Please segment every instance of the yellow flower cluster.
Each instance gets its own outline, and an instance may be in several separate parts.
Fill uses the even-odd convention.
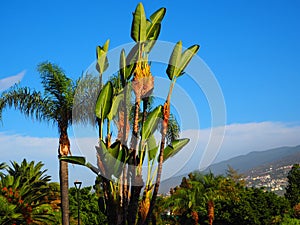
[[[150,68],[150,67],[147,63],[141,64],[143,63],[138,63],[136,66],[135,71],[135,73],[134,71],[136,77],[138,78],[147,77],[151,75]]]
[[[132,87],[135,93],[137,101],[138,99],[138,102],[140,98],[148,97],[151,93],[154,87],[154,79],[150,71],[150,67],[147,63],[143,64],[142,63],[138,63],[136,66],[132,83]]]

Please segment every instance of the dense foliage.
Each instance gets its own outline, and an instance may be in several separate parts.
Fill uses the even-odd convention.
[[[72,217],[71,224],[77,224],[78,218],[78,202],[79,204],[80,214],[80,218],[81,224],[103,224],[107,223],[105,215],[100,211],[99,206],[99,197],[95,191],[93,191],[92,187],[84,187],[80,189],[79,194],[79,202],[78,199],[77,192],[76,188],[70,188],[69,190],[70,208],[70,216]]]
[[[249,224],[257,225],[270,224],[280,224],[286,213],[287,215],[289,210],[288,204],[286,199],[275,194],[270,192],[266,192],[262,189],[252,188],[240,188],[237,193],[237,199],[230,199],[219,201],[216,206],[216,213],[215,224],[230,224],[234,225]]]
[[[289,197],[283,197],[267,191],[263,189],[245,187],[238,174],[231,168],[226,176],[217,176],[212,173],[204,174],[197,172],[191,173],[188,177],[184,177],[180,185],[171,189],[169,196],[158,196],[150,224],[203,224],[226,225],[300,225],[297,212],[297,204],[292,208],[289,203]],[[18,224],[59,224],[61,212],[60,207],[60,197],[59,184],[50,182],[50,177],[45,174],[47,170],[42,170],[43,164],[23,160],[21,164],[14,162],[9,166],[3,163],[0,164],[0,224],[5,224],[9,225]],[[81,224],[108,224],[105,214],[105,210],[103,198],[103,189],[99,187],[99,180],[98,178],[94,187],[82,187],[79,192],[80,204],[80,220]],[[69,188],[70,210],[70,224],[73,225],[77,224],[78,218],[78,193],[76,188]],[[288,189],[292,181],[291,174],[295,180],[299,180],[300,176],[297,172],[297,167],[295,164],[289,174],[289,184]]]
[[[36,164],[33,161],[29,163],[24,159],[21,164],[14,162],[8,167],[1,167],[7,171],[2,173],[0,183],[0,224],[55,224],[56,222],[54,210],[48,200],[47,196],[50,196],[50,187],[49,185],[50,177],[45,174],[46,170],[40,170],[44,165],[40,162]]]
[[[161,211],[155,213],[171,224],[198,224],[241,225],[288,224],[298,224],[299,220],[295,219],[290,207],[286,198],[277,195],[271,192],[268,192],[263,189],[253,188],[246,188],[241,181],[232,179],[232,173],[226,177],[220,176],[216,176],[211,173],[205,174],[195,173],[191,173],[188,178],[184,178],[179,186],[172,189],[170,196],[164,198],[162,203],[163,207],[159,209]]]
[[[285,196],[288,200],[290,204],[293,209],[293,213],[295,217],[299,219],[300,217],[300,166],[299,164],[295,164],[292,168],[288,174],[287,178],[288,180],[288,184],[286,188],[286,191]]]
[[[295,164],[292,168],[288,174],[287,179],[288,177],[288,187],[287,185],[285,196],[289,201],[292,207],[293,207],[300,203],[300,166],[299,164]]]

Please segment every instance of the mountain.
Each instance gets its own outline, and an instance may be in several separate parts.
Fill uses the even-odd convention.
[[[273,174],[273,178],[271,175],[269,179],[275,179],[274,174],[279,175],[278,168],[282,167],[287,166],[285,171],[283,174],[285,177],[286,172],[290,165],[300,162],[300,145],[292,147],[283,147],[271,149],[263,151],[254,151],[247,154],[239,156],[211,165],[202,172],[206,172],[211,171],[215,174],[226,174],[226,169],[227,171],[229,165],[239,172],[244,174],[249,177],[257,177],[264,173],[268,171]],[[170,188],[179,185],[183,177],[187,176],[189,174],[184,174],[179,176],[173,177],[166,180],[161,183],[160,192],[163,193],[167,193]],[[274,173],[275,170],[278,173]]]
[[[277,161],[290,156],[297,153],[300,153],[300,145],[293,147],[283,147],[271,149],[263,151],[254,151],[249,153],[245,155],[238,156],[231,159],[220,162],[212,165],[207,168],[206,171],[207,171],[211,170],[213,173],[218,174],[225,174],[228,166],[229,165],[240,172],[241,173],[243,173],[253,168]]]

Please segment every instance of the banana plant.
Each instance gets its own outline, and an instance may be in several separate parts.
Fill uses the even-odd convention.
[[[184,70],[191,60],[194,55],[196,54],[200,47],[199,45],[194,45],[190,47],[183,52],[182,51],[182,42],[180,41],[178,42],[177,42],[174,48],[170,58],[168,67],[167,68],[166,72],[170,80],[172,80],[182,75],[183,75]]]
[[[103,123],[110,111],[112,105],[113,95],[113,88],[111,82],[108,82],[103,88],[100,92],[99,96],[96,103],[95,112],[97,118],[99,122],[98,121],[99,129],[99,139],[101,140],[103,137]]]
[[[154,88],[154,78],[151,72],[151,67],[148,61],[148,56],[160,34],[162,21],[166,13],[166,8],[161,8],[156,11],[147,19],[143,5],[139,2],[133,14],[131,30],[131,37],[136,42],[127,55],[123,48],[120,53],[117,81],[117,86],[109,80],[102,88],[97,99],[95,110],[99,129],[99,144],[96,148],[97,162],[96,166],[86,161],[85,157],[72,156],[62,157],[61,160],[87,167],[100,177],[102,190],[104,194],[102,198],[105,204],[107,218],[109,224],[147,224],[154,207],[159,188],[162,169],[162,164],[181,150],[189,143],[189,138],[176,139],[165,146],[170,110],[171,95],[177,78],[183,75],[186,67],[199,49],[199,45],[194,45],[182,52],[182,45],[181,40],[176,44],[170,58],[166,73],[170,80],[170,87],[164,105],[159,105],[151,111],[148,102]],[[101,47],[97,46],[97,61],[96,68],[102,79],[102,75],[109,65],[107,55],[109,40]],[[155,140],[157,128],[160,128],[161,141]],[[147,165],[146,178],[143,177],[143,165]],[[116,125],[117,129],[110,129],[112,123]],[[113,135],[117,140],[111,141]],[[106,133],[104,127],[105,123],[107,125]],[[142,200],[140,197],[143,189]]]
[[[96,51],[96,55],[97,59],[96,68],[99,73],[100,85],[100,89],[102,86],[102,76],[106,69],[108,68],[109,64],[107,56],[107,54],[109,46],[110,40],[108,39],[104,44],[103,46],[97,46]]]
[[[150,216],[152,213],[156,200],[160,183],[161,176],[162,172],[162,166],[163,162],[169,158],[169,157],[174,155],[186,145],[189,141],[189,139],[185,139],[177,140],[173,141],[171,146],[167,146],[165,150],[165,142],[168,126],[170,115],[170,104],[172,92],[177,78],[184,74],[184,70],[193,57],[199,49],[199,45],[194,45],[190,47],[182,53],[182,43],[180,40],[175,46],[171,55],[168,66],[166,72],[168,76],[171,81],[169,89],[168,95],[164,104],[162,112],[162,116],[161,135],[160,149],[158,159],[158,169],[156,177],[155,187],[154,188],[152,197],[148,212],[145,221],[148,221]],[[166,153],[163,152],[166,150]]]
[[[103,74],[106,69],[107,69],[109,65],[107,57],[108,47],[109,49],[109,44],[110,40],[108,39],[103,46],[97,46],[96,50],[97,62],[96,68],[99,73],[102,74]]]

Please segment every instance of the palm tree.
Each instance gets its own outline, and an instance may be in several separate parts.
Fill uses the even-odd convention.
[[[170,210],[170,212],[176,219],[178,223],[183,224],[198,224],[199,219],[198,212],[204,210],[205,210],[202,205],[202,199],[198,196],[201,196],[202,192],[202,188],[197,181],[185,177],[184,176],[180,185],[170,190],[170,196],[165,198],[165,206],[167,210]],[[189,176],[191,177],[191,173]]]
[[[51,179],[50,176],[49,176],[45,174],[47,170],[41,170],[44,165],[44,164],[40,162],[36,163],[32,160],[29,164],[25,158],[20,165],[16,162],[12,162],[10,166],[6,169],[8,174],[9,175],[19,179],[19,183],[23,186],[28,185],[31,187],[27,189],[26,192],[23,192],[22,195],[24,201],[34,201],[43,202],[49,190],[48,183]],[[33,198],[31,193],[35,193],[38,198]]]
[[[61,68],[54,64],[47,62],[45,62],[38,65],[38,72],[40,73],[41,81],[44,91],[43,95],[40,91],[32,90],[27,87],[21,87],[17,86],[3,93],[0,100],[0,115],[3,108],[7,107],[11,108],[12,107],[19,110],[27,116],[40,121],[52,122],[54,124],[58,127],[59,138],[58,157],[66,156],[70,154],[70,143],[68,135],[68,129],[72,123],[72,114],[73,102],[76,85],[71,79],[67,77]],[[68,166],[67,162],[59,160],[59,173],[62,208],[62,225],[69,225],[69,211],[68,188]]]
[[[190,179],[196,181],[197,184],[202,193],[202,194],[198,195],[206,204],[209,225],[213,225],[214,215],[214,206],[215,200],[222,198],[225,196],[225,189],[222,187],[226,185],[225,184],[226,180],[221,176],[216,176],[211,172],[208,173],[203,175],[204,174],[197,173],[191,174],[189,175]]]
[[[46,198],[49,193],[49,186],[50,176],[45,174],[46,170],[42,170],[43,164],[40,162],[36,163],[33,161],[28,164],[25,158],[21,164],[12,161],[12,166],[6,168],[6,173],[0,181],[0,186],[1,188],[0,193],[2,203],[7,206],[7,210],[0,209],[0,215],[6,217],[6,222],[0,223],[5,225],[7,221],[17,224],[47,224],[55,222],[55,218],[51,207]]]

